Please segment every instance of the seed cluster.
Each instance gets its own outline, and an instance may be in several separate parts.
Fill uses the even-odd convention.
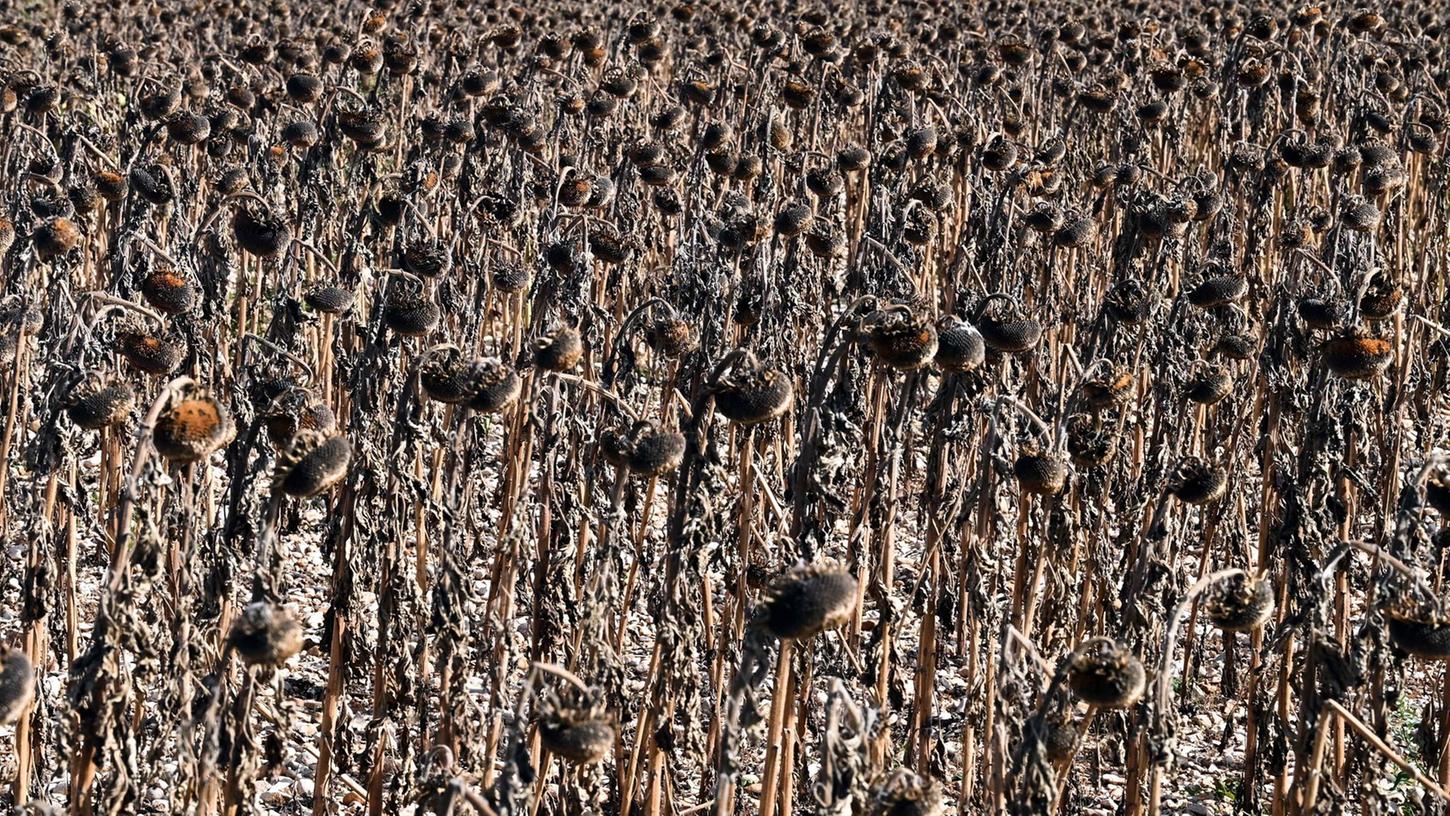
[[[1450,801],[1450,607],[1443,592],[1450,527],[1450,68],[1444,3],[1193,0],[789,3],[782,0],[382,0],[169,0],[88,4],[43,0],[0,5],[0,535],[9,556],[0,569],[0,804],[31,813],[623,815],[1345,813],[1443,812]]]

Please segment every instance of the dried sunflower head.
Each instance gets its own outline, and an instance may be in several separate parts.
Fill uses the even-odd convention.
[[[243,608],[236,618],[228,635],[228,644],[243,661],[251,665],[276,667],[282,665],[301,650],[303,643],[303,633],[301,625],[291,611],[284,607],[267,601],[256,601]]]
[[[856,603],[857,581],[851,574],[834,564],[820,563],[792,568],[771,583],[765,592],[757,613],[757,621],[769,633],[782,640],[805,640],[825,630],[837,628],[849,621]]]
[[[1076,650],[1068,667],[1068,684],[1075,694],[1086,703],[1105,708],[1128,708],[1142,697],[1146,684],[1146,673],[1142,664],[1130,650],[1111,639],[1099,637],[1087,641]]]

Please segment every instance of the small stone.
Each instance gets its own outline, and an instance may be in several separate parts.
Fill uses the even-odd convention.
[[[292,781],[289,779],[284,779],[270,786],[260,796],[261,801],[267,804],[281,804],[287,800],[292,786]]]

